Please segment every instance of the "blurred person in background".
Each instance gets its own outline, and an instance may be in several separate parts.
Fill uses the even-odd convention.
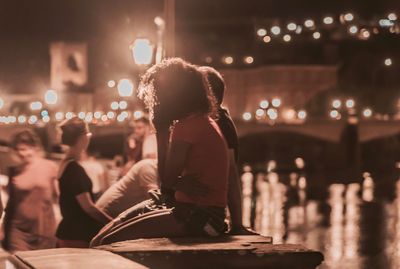
[[[148,119],[144,118],[145,120],[138,119],[139,125],[143,125],[138,129],[142,130],[139,132],[145,134],[142,145],[141,154],[141,160],[135,163],[124,176],[120,179],[108,189],[104,193],[96,203],[97,206],[113,217],[117,216],[125,210],[142,201],[150,198],[148,192],[159,188],[157,165],[157,144],[155,132],[151,131]],[[148,129],[144,132],[141,132],[145,129]]]
[[[77,117],[75,117],[63,122],[60,126],[62,133],[61,139],[63,144],[69,146],[65,159],[60,163],[59,180],[60,197],[59,201],[62,219],[57,229],[56,235],[58,239],[57,243],[57,247],[87,248],[91,239],[99,230],[103,225],[111,221],[111,217],[105,213],[94,204],[91,180],[85,170],[79,163],[82,152],[86,151],[90,141],[91,134],[87,124],[82,120]]]
[[[94,154],[87,152],[89,151],[84,151],[82,154],[81,158],[80,163],[87,173],[91,180],[93,185],[93,189],[92,189],[94,196],[94,200],[96,201],[101,195],[109,186],[107,180],[105,170],[102,164],[98,161],[94,155]]]
[[[154,144],[156,140],[154,132],[152,130],[153,128],[151,127],[150,120],[146,117],[141,117],[134,120],[134,130],[132,134],[128,137],[127,141],[126,162],[122,171],[121,176],[124,176],[130,169],[133,165],[143,159],[150,158],[154,158],[154,156],[146,156],[150,153],[144,151],[148,146],[144,145],[150,143]]]
[[[5,212],[4,227],[4,234],[3,247],[10,252],[50,248],[55,247],[55,234],[56,223],[53,206],[57,196],[57,165],[51,161],[44,159],[41,144],[37,135],[32,130],[26,130],[20,132],[15,135],[12,141],[12,146],[21,161],[19,165],[9,168],[9,174],[8,193],[9,197]]]

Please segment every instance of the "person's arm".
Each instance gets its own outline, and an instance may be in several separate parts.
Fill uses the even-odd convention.
[[[169,127],[158,127],[157,130],[156,136],[157,142],[157,147],[158,157],[157,155],[158,163],[158,172],[161,185],[163,185],[164,174],[164,170],[166,162],[167,156],[167,152],[169,141],[169,137],[170,133],[169,131]]]
[[[90,216],[101,223],[106,224],[112,220],[112,217],[111,217],[96,206],[93,202],[88,192],[84,192],[79,194],[75,196],[79,204],[83,210],[84,211]]]
[[[242,193],[239,174],[238,173],[235,160],[234,150],[230,149],[229,152],[229,163],[228,186],[228,206],[231,218],[231,227],[230,234],[242,235],[246,235],[257,234],[247,229],[243,226],[242,219]]]
[[[178,181],[178,177],[180,176],[183,171],[187,157],[191,144],[180,140],[173,140],[168,151],[164,171],[165,175],[162,183],[165,188],[170,189],[175,189]]]

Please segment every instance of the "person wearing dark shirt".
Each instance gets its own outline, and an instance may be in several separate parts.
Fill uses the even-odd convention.
[[[70,147],[65,158],[60,165],[59,178],[59,184],[60,196],[59,201],[62,218],[56,233],[58,247],[72,247],[83,248],[88,247],[91,239],[101,228],[105,224],[113,219],[95,205],[93,201],[92,182],[82,166],[78,162],[82,152],[86,150],[90,140],[91,134],[86,123],[77,117],[75,117],[62,123],[60,127],[62,131],[62,143]]]
[[[228,199],[228,206],[231,218],[230,234],[240,234],[244,235],[249,234],[255,234],[243,226],[242,219],[242,197],[241,184],[236,164],[238,160],[238,149],[239,145],[237,131],[234,123],[227,110],[222,107],[223,99],[226,87],[223,79],[220,73],[212,67],[206,66],[198,67],[207,79],[216,98],[218,107],[218,118],[217,123],[227,143],[229,151],[229,164]]]

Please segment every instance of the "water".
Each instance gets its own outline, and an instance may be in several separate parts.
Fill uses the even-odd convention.
[[[261,173],[254,175],[248,172],[242,175],[244,202],[244,222],[263,235],[272,236],[275,243],[284,243],[303,244],[309,248],[321,251],[325,257],[325,262],[318,268],[323,269],[350,268],[354,269],[375,268],[385,268],[394,269],[400,268],[400,178],[396,185],[396,199],[392,201],[385,201],[374,198],[374,181],[367,173],[362,184],[355,183],[349,184],[333,184],[328,187],[328,199],[324,201],[315,201],[307,199],[307,179],[304,175],[290,174],[289,184],[281,184],[279,175],[273,172]]]

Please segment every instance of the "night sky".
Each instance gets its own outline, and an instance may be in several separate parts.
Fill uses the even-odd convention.
[[[46,0],[36,1],[22,0],[6,1],[2,0],[0,8],[0,92],[35,92],[49,85],[49,42],[54,41],[81,41],[88,42],[90,64],[89,69],[91,86],[95,87],[112,77],[128,75],[134,67],[128,46],[137,37],[146,37],[155,40],[155,26],[152,19],[163,12],[163,0],[114,0],[56,1]],[[367,57],[369,52],[384,58],[386,51],[396,55],[396,48],[400,47],[398,35],[396,38],[383,36],[369,42],[360,43],[349,40],[322,40],[318,43],[305,39],[286,46],[279,43],[266,46],[255,37],[256,28],[275,22],[301,21],[308,17],[317,19],[327,15],[338,15],[347,11],[357,13],[364,21],[379,16],[385,16],[388,12],[400,10],[400,2],[395,0],[378,1],[376,0],[310,1],[288,0],[277,1],[259,0],[236,1],[228,0],[217,0],[197,1],[177,0],[176,13],[176,45],[177,55],[199,64],[204,64],[204,57],[212,56],[214,66],[223,67],[220,58],[227,54],[239,57],[252,54],[255,58],[254,66],[268,64],[340,64],[344,66],[359,65],[351,62],[354,57],[363,58],[362,56],[353,56],[354,52],[366,53]],[[343,78],[350,71],[342,70]],[[379,60],[371,58],[372,63]],[[239,69],[244,67],[238,64]]]

